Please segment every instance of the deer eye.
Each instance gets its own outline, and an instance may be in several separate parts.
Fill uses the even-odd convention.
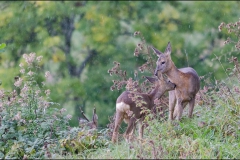
[[[161,64],[165,64],[165,62],[161,62]]]

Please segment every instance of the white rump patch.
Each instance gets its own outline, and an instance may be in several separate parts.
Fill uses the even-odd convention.
[[[126,112],[126,111],[130,110],[130,106],[129,105],[124,103],[125,102],[121,102],[116,104],[116,109],[122,112]]]

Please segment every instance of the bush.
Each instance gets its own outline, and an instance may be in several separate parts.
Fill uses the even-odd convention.
[[[68,121],[71,117],[70,115],[64,116],[64,108],[60,110],[55,108],[50,108],[51,105],[57,104],[49,101],[50,90],[46,89],[44,90],[45,86],[44,82],[40,83],[35,80],[40,76],[40,68],[39,63],[43,57],[36,57],[35,53],[31,53],[29,54],[24,54],[25,63],[20,63],[20,76],[15,76],[14,90],[10,92],[0,90],[1,105],[0,120],[1,118],[0,133],[0,154],[1,158],[21,158],[26,157],[31,158],[48,157],[52,156],[48,149],[50,145],[58,143],[59,136],[58,134],[60,131],[69,129]],[[44,76],[48,79],[51,73],[46,72]]]

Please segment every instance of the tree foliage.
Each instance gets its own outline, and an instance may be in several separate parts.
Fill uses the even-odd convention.
[[[121,63],[123,69],[129,71],[129,76],[134,77],[133,69],[137,70],[139,65],[147,61],[142,57],[133,57],[134,48],[140,40],[132,35],[136,31],[141,31],[145,38],[147,43],[163,51],[169,40],[173,46],[173,60],[178,68],[190,66],[196,69],[200,76],[204,76],[211,72],[211,81],[215,78],[224,78],[227,76],[221,66],[222,65],[226,68],[231,64],[227,63],[226,53],[239,57],[239,52],[233,45],[229,45],[223,48],[223,44],[227,37],[227,31],[219,32],[217,26],[223,21],[226,23],[236,21],[240,16],[238,11],[240,3],[236,1],[226,2],[216,2],[212,1],[206,2],[183,2],[179,1],[175,2],[159,1],[120,1],[104,2],[86,1],[58,1],[54,2],[46,1],[12,1],[10,2],[0,2],[1,6],[0,21],[0,43],[7,43],[4,52],[0,52],[0,60],[1,66],[0,71],[2,87],[9,89],[13,88],[13,77],[18,74],[17,69],[19,63],[24,60],[20,57],[25,53],[29,53],[34,52],[44,57],[40,65],[43,70],[49,70],[53,76],[47,84],[52,91],[51,99],[59,103],[67,109],[69,113],[75,114],[71,124],[76,126],[77,118],[80,113],[77,107],[82,106],[89,114],[94,106],[99,110],[99,122],[102,127],[108,122],[108,116],[112,115],[115,109],[115,101],[121,90],[112,92],[109,87],[112,86],[112,79],[106,71],[113,66],[112,62],[116,60]],[[217,61],[216,57],[220,57],[222,64]]]

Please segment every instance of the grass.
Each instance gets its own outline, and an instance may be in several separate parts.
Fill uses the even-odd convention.
[[[240,159],[240,143],[239,138],[240,134],[239,129],[239,111],[237,115],[233,115],[229,110],[228,104],[223,105],[218,105],[210,107],[196,105],[194,112],[194,117],[191,119],[187,118],[186,109],[181,122],[170,124],[168,121],[160,122],[156,119],[149,122],[149,126],[144,133],[144,142],[134,141],[133,143],[129,144],[122,140],[117,145],[111,144],[106,148],[100,148],[90,153],[85,157],[78,156],[78,158],[103,159],[157,159],[177,159],[181,158],[202,159]]]

